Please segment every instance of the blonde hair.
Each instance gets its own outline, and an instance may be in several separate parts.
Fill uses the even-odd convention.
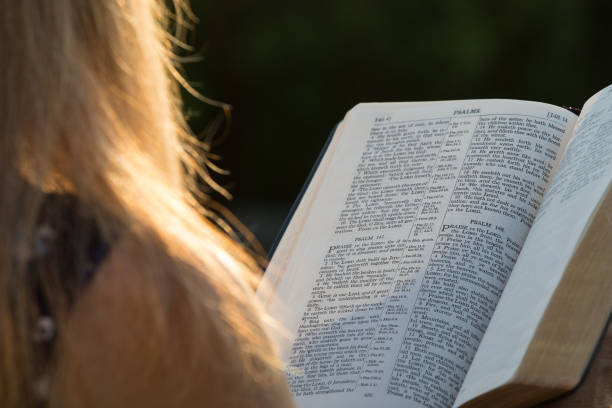
[[[193,199],[194,175],[214,185],[205,168],[204,146],[192,137],[184,121],[176,81],[178,77],[172,49],[182,38],[168,35],[170,25],[179,31],[191,14],[184,4],[176,0],[172,14],[164,7],[165,1],[143,0],[22,0],[5,2],[0,13],[0,69],[3,91],[0,102],[1,149],[0,251],[0,407],[25,406],[33,401],[28,396],[37,364],[26,339],[30,335],[32,301],[23,253],[39,214],[43,191],[69,192],[92,211],[106,238],[117,234],[134,237],[147,262],[141,269],[121,272],[142,275],[144,283],[141,289],[143,302],[156,311],[156,326],[151,329],[151,342],[163,343],[168,335],[169,317],[159,276],[170,273],[172,281],[184,289],[194,316],[204,318],[239,356],[235,369],[261,373],[275,368],[276,360],[262,324],[263,313],[253,298],[252,287],[257,266],[251,257],[202,215],[204,209]],[[55,303],[60,333],[67,314],[66,301],[59,296]],[[203,281],[210,295],[201,289]]]

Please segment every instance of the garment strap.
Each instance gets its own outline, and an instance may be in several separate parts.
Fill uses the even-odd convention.
[[[62,335],[57,331],[56,314],[53,304],[53,296],[63,299],[68,308],[72,306],[95,275],[109,251],[109,247],[93,217],[85,211],[74,196],[63,194],[48,194],[44,198],[35,230],[30,241],[29,257],[26,263],[33,297],[37,308],[35,320],[32,324],[32,336],[31,340],[37,359],[37,379],[32,389],[40,402],[38,407],[45,407],[49,392],[54,353],[58,337]]]

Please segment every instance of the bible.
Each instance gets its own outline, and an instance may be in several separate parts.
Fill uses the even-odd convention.
[[[579,116],[562,107],[536,102],[512,100],[471,100],[411,103],[368,103],[356,105],[335,128],[278,243],[258,291],[259,299],[281,330],[277,342],[291,390],[299,407],[392,407],[425,408],[529,406],[574,389],[584,374],[612,310],[612,85],[595,94],[585,103]]]

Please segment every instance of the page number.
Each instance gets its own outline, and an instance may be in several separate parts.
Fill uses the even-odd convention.
[[[377,116],[375,119],[375,123],[391,122],[391,116]]]

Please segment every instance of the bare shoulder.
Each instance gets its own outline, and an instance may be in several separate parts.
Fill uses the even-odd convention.
[[[236,346],[214,320],[215,292],[204,282],[198,282],[194,293],[207,301],[193,303],[192,294],[173,279],[173,271],[155,275],[146,272],[150,259],[133,240],[125,239],[115,245],[94,279],[78,301],[59,337],[58,362],[53,389],[52,406],[73,407],[108,407],[139,406],[156,407],[179,406],[183,407],[222,406],[284,407],[293,405],[283,375],[276,369],[268,369],[264,380],[245,374]],[[163,248],[158,248],[158,261],[163,263]]]

